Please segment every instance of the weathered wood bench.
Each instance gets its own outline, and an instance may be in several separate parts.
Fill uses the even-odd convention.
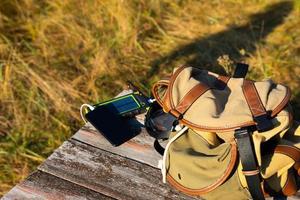
[[[154,139],[147,134],[143,126],[144,115],[140,115],[130,121],[132,127],[139,130],[140,134],[129,141],[118,147],[114,147],[109,143],[88,123],[83,127],[68,140],[66,141],[51,155],[28,178],[16,186],[3,197],[2,200],[51,199],[55,200],[64,199],[80,200],[85,199],[148,199],[154,200],[161,199],[183,199],[187,200],[196,199],[180,193],[166,184],[162,183],[160,170],[157,167],[158,160],[162,158],[153,148]],[[287,199],[299,199],[300,195]]]
[[[33,172],[28,178],[16,186],[3,197],[2,200],[15,199],[81,199],[164,199],[194,199],[182,194],[162,183],[160,171],[157,167],[157,163],[161,156],[153,149],[153,145],[154,139],[147,134],[143,127],[143,115],[139,115],[136,119],[131,119],[132,127],[140,129],[140,134],[129,141],[118,147],[114,147],[109,143],[89,124],[85,125],[67,141],[66,141],[51,155],[39,166],[37,171]]]

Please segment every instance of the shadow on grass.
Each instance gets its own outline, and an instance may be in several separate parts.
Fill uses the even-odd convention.
[[[280,25],[292,10],[293,6],[292,2],[280,2],[267,7],[264,12],[257,13],[249,16],[249,21],[246,25],[238,26],[233,25],[230,29],[202,38],[195,39],[194,41],[186,45],[180,46],[176,49],[165,56],[152,61],[151,66],[152,66],[147,75],[145,81],[155,75],[163,68],[170,66],[174,67],[172,64],[176,61],[180,61],[180,59],[189,58],[185,64],[188,64],[194,66],[200,66],[205,69],[208,69],[217,73],[225,74],[224,69],[217,65],[217,58],[225,54],[235,61],[241,60],[242,56],[239,50],[243,49],[248,53],[255,51],[257,43],[262,42],[267,35],[273,31],[276,26]]]
[[[220,56],[226,54],[235,61],[240,61],[243,57],[239,50],[244,49],[246,53],[251,53],[255,51],[258,43],[262,43],[267,36],[269,34],[279,25],[283,23],[285,19],[293,9],[293,2],[284,1],[284,2],[275,3],[267,7],[264,12],[257,13],[249,16],[249,21],[246,25],[238,26],[233,25],[230,29],[210,35],[211,36],[196,39],[190,43],[179,47],[165,56],[152,61],[151,68],[148,72],[145,81],[146,82],[153,76],[159,73],[160,69],[174,67],[174,63],[182,60],[187,59],[187,62],[181,64],[187,64],[193,66],[200,66],[201,68],[216,72],[216,73],[225,74],[224,69],[218,65],[217,60]],[[299,121],[300,119],[300,92],[294,96],[291,103],[293,107],[295,119]]]

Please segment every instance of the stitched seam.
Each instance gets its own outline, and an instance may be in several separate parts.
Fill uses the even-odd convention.
[[[249,108],[251,112],[254,117],[262,115],[266,113],[266,112],[263,106],[261,105],[262,103],[255,86],[253,82],[252,81],[244,80],[244,82],[242,88],[244,95],[245,98]],[[254,104],[250,103],[253,102],[249,99],[252,97],[247,95],[249,94],[248,92],[250,88],[250,92],[253,91],[256,93],[254,94],[256,98]],[[258,113],[254,113],[255,110],[257,110],[260,112]],[[247,87],[248,89],[248,90],[246,89]],[[264,110],[261,110],[262,109]]]
[[[273,109],[271,116],[273,117],[277,114],[285,107],[289,100],[291,96],[291,92],[289,88],[285,86],[283,86],[287,88],[287,91],[285,96],[281,102]]]
[[[193,99],[193,100],[194,101],[189,104],[182,104],[184,105],[177,104],[180,105],[175,108],[178,110],[181,108],[184,108],[184,112],[182,113],[185,113],[194,102],[199,98],[206,92],[211,88],[208,87],[206,88],[202,91],[203,92],[197,94]]]
[[[185,113],[194,102],[199,98],[206,92],[211,88],[200,82],[201,83],[196,84],[193,88],[189,90],[189,92],[185,95],[184,96],[177,105],[175,109],[179,110],[179,109],[183,108],[184,110],[182,114]],[[185,101],[183,100],[187,97],[188,97],[191,92],[194,92],[195,88],[197,88],[199,85],[205,87],[207,87],[200,93],[198,93],[196,97],[191,104],[187,104],[181,105],[180,104]],[[221,81],[225,84],[227,85],[227,84],[230,79],[230,77],[222,76],[220,75],[217,77],[217,81]],[[170,97],[170,98],[172,102],[174,107],[175,107],[174,104],[172,97],[172,93]],[[178,72],[176,79],[179,76],[180,72]],[[173,88],[173,83],[171,87]],[[187,107],[188,108],[185,108],[183,107]],[[175,83],[175,80],[174,81]]]
[[[255,84],[252,82],[251,85],[252,88],[253,86],[253,90],[254,90],[256,94],[256,98],[259,104],[259,108],[260,107],[259,109],[261,113],[262,111],[262,114],[265,114],[266,112],[265,107],[264,107],[260,97],[256,88]]]
[[[180,105],[184,100],[188,95],[189,97],[189,95],[194,89],[195,88],[199,86],[197,85],[201,85],[199,83],[197,84],[189,90],[189,92],[185,95],[184,96],[180,101],[177,106],[176,109],[177,107],[177,109],[182,107],[182,105]]]
[[[228,166],[225,171],[223,176],[222,176],[214,183],[201,189],[191,189],[184,186],[177,182],[172,176],[168,174],[168,178],[171,178],[172,183],[176,185],[173,185],[178,188],[180,190],[187,193],[187,194],[198,195],[204,194],[213,190],[223,183],[227,179],[235,165],[236,160],[237,156],[237,150],[236,145],[235,143],[231,143],[231,157]]]
[[[207,128],[207,130],[217,130],[221,129],[219,130],[225,129],[223,130],[233,129],[239,127],[241,127],[247,125],[255,125],[255,122],[254,121],[250,121],[239,124],[232,125],[228,125],[228,127],[211,127],[203,125],[197,125],[191,122],[184,119],[179,121],[181,121],[181,122],[191,126],[193,126],[197,128]]]
[[[157,91],[158,91],[157,88],[161,85],[167,86],[168,88],[168,83],[165,82],[169,82],[164,80],[163,81],[159,81],[153,86],[152,91],[153,94],[158,103],[163,107],[162,99],[160,98]],[[164,97],[166,94],[165,92]]]

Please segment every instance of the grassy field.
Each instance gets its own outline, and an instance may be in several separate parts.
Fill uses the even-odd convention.
[[[179,64],[186,63],[222,73],[230,70],[232,61],[244,61],[250,64],[251,68],[250,78],[262,79],[271,78],[290,86],[293,91],[293,103],[296,115],[296,120],[300,118],[300,1],[240,0],[209,1],[175,0],[80,0],[76,1],[68,0],[1,0],[0,5],[0,196],[25,177],[32,171],[56,148],[82,125],[78,109],[82,103],[102,101],[115,95],[126,86],[126,80],[132,80],[147,92],[152,83],[168,73]]]

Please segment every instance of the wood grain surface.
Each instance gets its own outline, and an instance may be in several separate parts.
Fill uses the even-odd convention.
[[[117,199],[170,199],[193,199],[193,198],[180,194],[176,190],[171,188],[167,185],[162,183],[160,171],[157,169],[133,160],[122,157],[71,139],[70,141],[67,141],[50,156],[38,169],[42,171],[64,179],[89,189]]]
[[[24,181],[16,186],[3,197],[2,200],[59,200],[63,200],[67,199],[72,200],[82,200],[86,199],[93,200],[113,200],[113,198],[104,195],[88,189],[75,184],[64,180],[43,172],[37,171],[32,174]]]
[[[112,146],[93,126],[88,123],[75,134],[72,138],[73,139],[77,140],[97,148],[117,154],[149,165],[157,168],[158,160],[161,159],[161,155],[157,153],[153,147],[154,139],[148,135],[142,123],[135,119],[133,119],[128,122],[135,125],[132,125],[132,127],[136,127],[137,130],[139,130],[139,134],[135,137],[127,142],[117,147]]]

